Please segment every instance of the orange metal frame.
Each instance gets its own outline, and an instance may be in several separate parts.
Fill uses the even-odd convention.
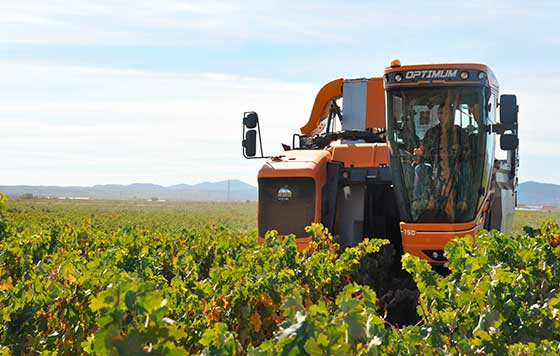
[[[324,127],[324,121],[327,119],[330,107],[331,100],[336,100],[342,96],[342,91],[343,79],[339,78],[328,83],[323,86],[318,93],[315,100],[309,120],[300,130],[303,135],[311,136],[320,133]]]

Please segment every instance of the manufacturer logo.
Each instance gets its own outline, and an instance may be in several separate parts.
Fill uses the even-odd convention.
[[[441,69],[437,70],[427,70],[409,71],[405,73],[405,78],[410,80],[421,79],[433,79],[452,78],[456,77],[458,73],[458,69]]]
[[[282,201],[287,201],[291,199],[292,197],[292,191],[288,188],[290,187],[285,186],[285,187],[279,189],[277,195],[277,200]]]

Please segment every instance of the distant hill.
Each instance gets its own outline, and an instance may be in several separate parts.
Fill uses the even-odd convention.
[[[553,184],[541,183],[530,181],[519,184],[518,189],[518,204],[547,204],[560,205],[560,185]]]
[[[159,185],[147,183],[136,183],[127,185],[110,184],[90,187],[30,186],[0,186],[0,191],[11,197],[16,198],[26,193],[38,197],[67,198],[80,198],[114,200],[149,199],[155,198],[166,200],[213,201],[236,201],[257,200],[258,192],[256,187],[238,180],[215,182],[206,182],[192,185],[180,184],[166,187]],[[547,204],[560,205],[560,185],[534,182],[526,182],[520,184],[518,188],[518,204]]]
[[[163,200],[215,201],[237,201],[256,200],[258,191],[256,187],[238,180],[230,180],[228,181],[199,183],[194,185],[180,184],[167,187],[148,183],[136,183],[128,185],[111,184],[88,187],[36,186],[0,186],[0,191],[12,198],[16,198],[26,194],[31,194],[36,197],[91,199],[120,200],[147,199],[157,198]]]

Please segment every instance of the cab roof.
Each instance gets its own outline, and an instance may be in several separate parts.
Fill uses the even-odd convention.
[[[493,72],[487,65],[478,63],[450,63],[428,64],[401,65],[399,60],[393,60],[390,67],[386,67],[384,71],[385,83],[385,87],[389,89],[395,87],[422,84],[428,85],[433,84],[445,85],[446,84],[486,84],[496,90],[499,90],[499,84]],[[468,72],[468,79],[463,79],[460,77],[462,72]],[[399,81],[394,80],[396,75],[400,73],[403,79]],[[480,72],[486,73],[482,79],[478,76]]]

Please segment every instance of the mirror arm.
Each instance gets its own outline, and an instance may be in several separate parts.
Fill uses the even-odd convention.
[[[270,157],[265,157],[263,152],[262,141],[260,129],[260,123],[257,123],[258,134],[260,150],[261,154],[260,158],[268,158]],[[258,158],[257,156],[256,158]]]
[[[491,127],[491,132],[495,133],[500,134],[500,135],[509,130],[510,130],[516,134],[517,134],[517,124],[515,123],[498,123],[496,124],[492,124]]]

